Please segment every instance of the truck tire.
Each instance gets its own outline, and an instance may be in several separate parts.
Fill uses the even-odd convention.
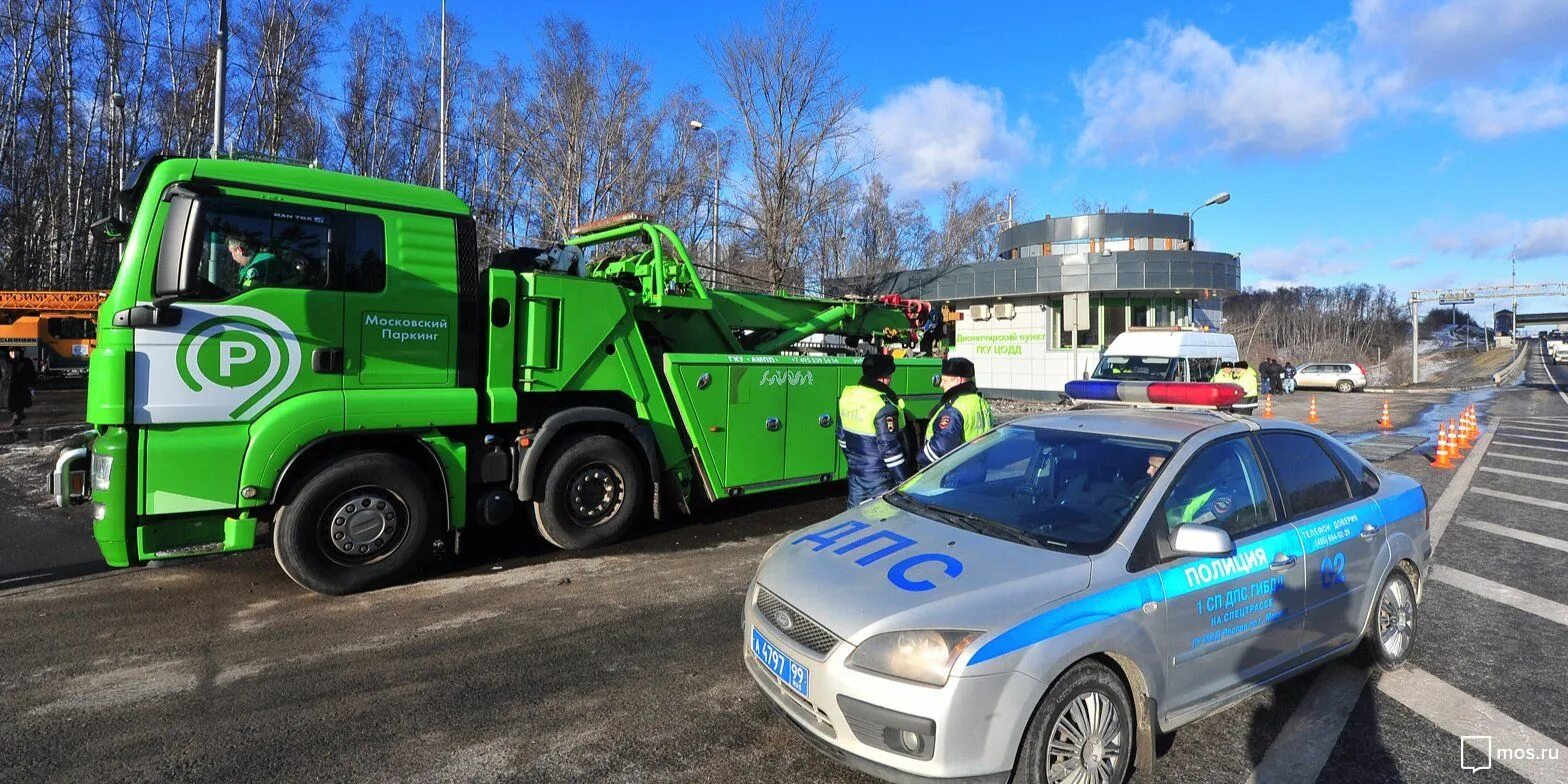
[[[541,536],[556,547],[567,550],[578,550],[609,544],[621,539],[642,515],[647,505],[649,490],[639,456],[625,443],[611,436],[594,434],[578,439],[550,457],[541,494],[534,503],[536,525]]]
[[[276,512],[273,539],[275,555],[284,572],[300,586],[329,596],[349,594],[393,583],[411,572],[424,551],[434,505],[431,484],[418,467],[403,457],[383,452],[356,453],[327,465]]]
[[[1018,784],[1060,784],[1071,781],[1095,781],[1107,784],[1122,784],[1130,775],[1136,743],[1136,730],[1129,692],[1119,677],[1100,662],[1086,660],[1075,664],[1064,673],[1046,694],[1027,728],[1012,780]]]

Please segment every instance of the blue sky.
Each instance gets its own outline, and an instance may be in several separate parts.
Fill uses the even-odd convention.
[[[1356,0],[1350,3],[968,3],[816,2],[817,21],[837,38],[846,75],[863,87],[863,122],[883,153],[878,165],[903,196],[926,196],[956,177],[1017,194],[1019,219],[1070,213],[1077,196],[1143,210],[1185,212],[1222,189],[1235,197],[1198,215],[1199,246],[1241,253],[1247,285],[1385,283],[1398,290],[1507,282],[1509,248],[1518,245],[1520,282],[1568,281],[1568,3],[1561,0]],[[737,26],[759,27],[763,5],[733,2],[628,3],[599,1],[506,3],[449,0],[449,10],[474,22],[477,58],[500,52],[525,63],[539,18],[562,13],[582,19],[599,42],[639,53],[661,91],[687,82],[722,100],[701,44]],[[377,8],[411,20],[438,3],[394,0]],[[1568,311],[1568,300],[1537,300],[1540,307]],[[1493,308],[1485,300],[1474,309],[1478,318]]]

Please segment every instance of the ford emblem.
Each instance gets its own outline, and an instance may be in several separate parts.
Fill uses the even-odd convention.
[[[779,609],[774,612],[771,617],[772,622],[782,631],[787,632],[791,630],[795,623],[794,619],[787,609]]]

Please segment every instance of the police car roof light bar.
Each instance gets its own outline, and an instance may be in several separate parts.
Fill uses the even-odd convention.
[[[1229,407],[1241,401],[1246,393],[1239,385],[1224,383],[1154,382],[1138,382],[1093,379],[1069,381],[1065,387],[1065,395],[1083,402],[1154,406],[1179,406],[1217,409]]]

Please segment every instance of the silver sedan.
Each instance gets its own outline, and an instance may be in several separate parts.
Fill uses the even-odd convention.
[[[1094,410],[1037,416],[992,430],[878,499],[784,538],[765,554],[745,601],[744,664],[768,699],[809,742],[842,763],[890,781],[1123,782],[1135,767],[1153,764],[1155,736],[1221,710],[1270,684],[1354,651],[1373,664],[1393,669],[1407,660],[1417,627],[1417,603],[1431,553],[1425,492],[1409,477],[1375,469],[1339,443],[1303,426],[1204,411]]]

